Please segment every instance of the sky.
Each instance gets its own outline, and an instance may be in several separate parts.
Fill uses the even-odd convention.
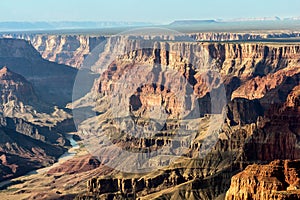
[[[251,18],[256,17],[269,17],[278,16],[282,18],[291,17],[296,17],[300,16],[300,0],[203,0],[114,0],[26,0],[0,0],[0,22],[7,21],[115,21],[169,23],[175,20],[217,19]]]

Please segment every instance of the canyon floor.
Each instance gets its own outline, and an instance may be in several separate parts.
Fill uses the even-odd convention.
[[[27,175],[23,176],[10,180],[10,184],[5,186],[0,193],[0,198],[4,200],[13,199],[55,199],[59,198],[68,199],[73,199],[77,194],[79,190],[85,189],[86,185],[84,180],[88,180],[89,176],[84,177],[79,173],[74,173],[78,170],[85,165],[84,161],[90,161],[87,157],[89,153],[82,147],[82,143],[79,142],[76,146],[69,149],[68,152],[69,153],[66,157],[62,157],[58,162],[49,167],[43,168],[32,172]],[[66,165],[70,166],[70,163],[76,163],[78,162],[80,166],[71,166],[73,173],[70,168],[66,171],[60,172],[56,172],[56,168]]]

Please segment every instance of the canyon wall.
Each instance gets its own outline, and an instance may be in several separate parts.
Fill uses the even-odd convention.
[[[231,176],[243,170],[249,165],[256,163],[267,163],[277,159],[300,159],[299,136],[299,94],[296,90],[299,86],[299,67],[300,49],[298,43],[291,44],[273,43],[209,43],[157,41],[151,43],[138,41],[131,42],[128,38],[116,36],[110,39],[98,60],[94,61],[92,69],[103,73],[95,83],[91,93],[95,95],[93,102],[97,102],[95,109],[100,114],[96,117],[92,118],[81,124],[81,128],[96,133],[106,134],[113,139],[113,144],[126,150],[134,152],[143,151],[151,153],[157,150],[166,148],[173,152],[186,145],[188,150],[175,163],[164,167],[160,166],[166,161],[161,156],[151,157],[151,164],[160,169],[152,173],[134,175],[118,173],[103,177],[96,177],[88,182],[85,194],[79,195],[78,199],[92,198],[97,199],[116,199],[120,198],[131,199],[164,199],[192,198],[214,199],[225,194],[229,188]],[[161,129],[157,128],[156,124],[148,121],[147,116],[151,116],[151,105],[158,105],[164,108],[168,117]],[[109,165],[112,161],[117,163],[121,151],[117,151],[112,147],[104,146],[99,155],[101,163]],[[222,84],[226,93],[226,103],[218,109],[216,113],[209,109],[214,89],[219,93]],[[137,126],[148,127],[150,138],[140,138],[139,131],[137,135],[127,134]],[[189,136],[196,133],[192,143],[188,143],[180,137],[178,142],[173,137],[178,129]],[[172,89],[170,85],[183,90],[178,95],[188,97],[181,101],[171,98]],[[214,122],[214,126],[220,125],[219,129],[212,131],[218,136],[214,144],[214,134],[206,136],[210,120]],[[168,66],[170,70],[179,74],[183,81],[179,78],[173,81],[164,70],[164,66]],[[144,162],[132,167],[129,163],[136,158],[130,155],[122,163],[133,169],[143,166]],[[202,120],[197,130],[193,129],[192,123],[198,119]],[[191,115],[186,115],[182,118],[177,118],[178,114],[189,111]],[[213,121],[220,113],[225,113],[226,117]],[[210,147],[207,154],[201,156],[206,147]],[[203,115],[196,109],[197,105],[203,109]],[[99,63],[103,63],[105,57],[107,65],[99,67]],[[129,105],[123,104],[126,99],[130,99]],[[130,115],[126,118],[123,114],[124,110]],[[192,89],[190,93],[186,90],[189,85]],[[181,120],[187,119],[187,127]],[[118,105],[122,105],[120,110],[114,108]],[[82,102],[89,102],[85,98]],[[183,108],[180,112],[177,108]],[[217,72],[218,76],[212,72]]]
[[[111,36],[106,35],[70,34],[53,35],[41,34],[32,34],[28,33],[20,34],[4,34],[4,33],[0,35],[1,38],[11,38],[24,39],[31,42],[35,49],[39,51],[43,58],[55,62],[62,64],[69,65],[78,68],[82,67],[85,57],[89,55],[92,50],[98,45],[103,42]],[[258,33],[260,32],[244,33],[212,32],[204,32],[200,33],[194,33],[179,35],[171,36],[161,36],[164,40],[191,41],[199,42],[204,41],[216,42],[225,41],[263,41],[267,39],[287,39],[296,38],[300,36],[300,32],[268,32]]]

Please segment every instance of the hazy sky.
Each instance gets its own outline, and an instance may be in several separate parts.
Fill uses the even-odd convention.
[[[244,18],[255,17],[267,17],[276,16],[283,17],[300,16],[300,0],[0,0],[0,21],[88,21],[134,21],[157,22],[164,23],[179,19],[216,19],[221,18],[226,19],[246,17]]]

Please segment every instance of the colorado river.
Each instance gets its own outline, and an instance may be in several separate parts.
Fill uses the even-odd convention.
[[[74,140],[73,135],[68,135],[67,134],[66,139],[69,140],[72,147],[66,152],[58,158],[57,162],[56,162],[52,165],[48,167],[46,167],[36,170],[34,170],[21,177],[18,177],[15,179],[28,176],[36,174],[41,174],[46,172],[55,167],[59,166],[61,163],[73,158],[76,154],[76,149],[80,148],[79,147],[78,143]],[[18,181],[14,181],[12,178],[12,180],[8,180],[1,182],[0,183],[0,189],[5,189],[5,188],[15,184],[18,184]]]

